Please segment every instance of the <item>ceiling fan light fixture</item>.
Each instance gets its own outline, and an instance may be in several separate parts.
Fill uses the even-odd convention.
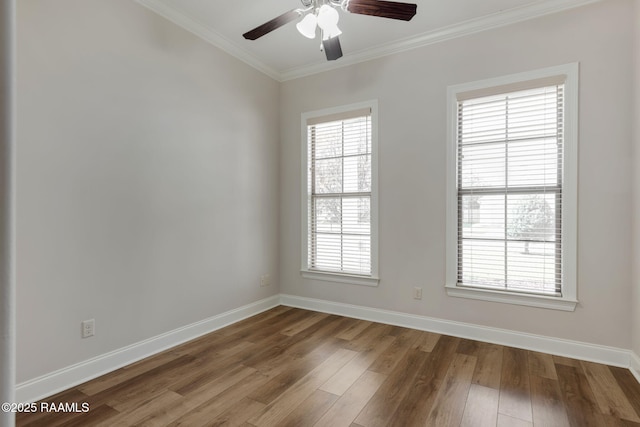
[[[306,37],[310,39],[314,39],[316,35],[317,18],[313,13],[309,13],[295,26],[301,34]]]
[[[339,20],[339,14],[337,10],[330,6],[325,4],[320,7],[318,11],[317,22],[318,26],[325,31],[329,31],[333,29],[337,28],[337,24]]]
[[[296,25],[299,32],[305,37],[314,40],[320,27],[321,49],[325,51],[327,60],[331,61],[336,60],[343,56],[340,41],[338,36],[342,34],[341,30],[337,26],[340,16],[337,8],[341,8],[346,13],[375,16],[384,18],[409,21],[417,14],[417,4],[385,0],[300,0],[303,9],[293,9],[278,16],[266,22],[243,34],[244,39],[255,40],[293,21],[300,20]]]

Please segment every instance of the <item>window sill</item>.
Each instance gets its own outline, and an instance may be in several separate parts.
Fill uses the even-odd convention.
[[[560,297],[547,296],[527,294],[518,294],[496,290],[461,287],[454,285],[445,285],[448,296],[503,303],[566,311],[574,311],[578,301]]]
[[[325,281],[359,285],[375,287],[378,286],[379,278],[368,276],[361,276],[337,273],[313,271],[305,270],[301,270],[302,277],[309,279]]]

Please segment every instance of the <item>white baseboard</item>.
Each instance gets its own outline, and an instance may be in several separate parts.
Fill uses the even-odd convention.
[[[142,359],[249,317],[280,305],[279,295],[270,297],[180,328],[99,356],[22,383],[16,386],[16,402],[33,402],[77,385]]]
[[[280,294],[282,305],[306,309],[388,324],[433,332],[457,337],[481,341],[530,350],[621,367],[629,368],[633,371],[632,354],[629,350],[593,344],[488,327],[385,310],[302,297]],[[635,376],[640,381],[640,360],[635,356]]]
[[[630,367],[629,367],[631,372],[635,377],[640,384],[640,356],[633,352],[629,352],[631,353],[630,362]]]

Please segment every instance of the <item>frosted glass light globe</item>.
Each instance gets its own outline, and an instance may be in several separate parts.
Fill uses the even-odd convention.
[[[317,19],[315,15],[311,13],[309,13],[295,26],[301,34],[306,37],[310,39],[314,39],[316,35],[316,31]]]
[[[326,31],[332,29],[336,27],[339,20],[339,14],[337,10],[330,6],[325,4],[321,6],[318,12],[317,24],[321,28]]]

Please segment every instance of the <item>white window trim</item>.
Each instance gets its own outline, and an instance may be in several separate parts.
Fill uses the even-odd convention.
[[[447,186],[446,212],[447,216],[446,235],[446,291],[449,296],[567,311],[574,311],[577,304],[577,235],[578,123],[579,63],[573,63],[564,65],[463,84],[448,86],[447,91]],[[457,95],[466,92],[491,88],[547,78],[556,76],[565,76],[565,125],[563,183],[562,238],[563,273],[562,278],[562,297],[557,297],[457,286],[457,255],[458,251],[457,218]]]
[[[378,136],[378,103],[376,99],[364,102],[303,113],[301,117],[301,143],[302,147],[301,166],[301,225],[302,245],[301,274],[303,278],[332,282],[369,286],[377,286],[379,282],[378,271]],[[308,152],[307,141],[307,123],[309,119],[353,111],[365,108],[371,108],[371,130],[372,134],[371,163],[371,275],[355,275],[343,273],[309,270],[308,265],[308,203],[307,185],[308,173],[307,156]]]

